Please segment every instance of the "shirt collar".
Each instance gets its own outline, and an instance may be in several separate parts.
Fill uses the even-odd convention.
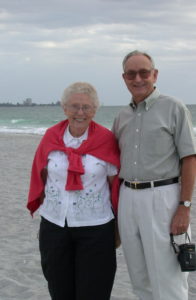
[[[145,104],[145,110],[146,108],[147,112],[154,103],[160,94],[159,90],[156,88],[155,88],[153,92],[144,100]]]
[[[78,137],[76,137],[72,136],[69,130],[69,125],[68,125],[65,131],[64,136],[64,141],[66,141],[66,143],[71,143],[72,141],[76,141],[76,140],[81,143],[85,140],[87,139],[88,135],[88,127],[82,136]]]
[[[155,87],[154,91],[142,102],[146,105],[145,106],[146,111],[150,110],[149,109],[153,104],[156,100],[160,94],[159,90]],[[130,102],[130,106],[134,109],[136,108],[136,106],[132,98],[131,104]]]

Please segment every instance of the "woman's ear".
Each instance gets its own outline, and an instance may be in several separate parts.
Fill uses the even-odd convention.
[[[63,110],[66,117],[67,115],[67,109],[65,105],[63,108]]]

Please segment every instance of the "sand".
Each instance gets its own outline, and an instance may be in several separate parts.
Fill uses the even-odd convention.
[[[26,208],[30,171],[34,153],[41,137],[36,135],[24,135],[0,134],[0,191],[1,195],[0,200],[0,240],[1,244],[0,249],[0,300],[50,300],[46,283],[41,270],[37,235],[39,227],[39,215],[35,214],[33,220]],[[117,251],[118,267],[111,300],[134,300],[138,299],[133,293],[121,247]],[[196,300],[196,272],[191,272],[189,278],[190,289],[189,296],[189,300]],[[196,201],[193,200],[192,213],[192,229],[193,241],[196,242]],[[196,200],[196,188],[193,199]]]

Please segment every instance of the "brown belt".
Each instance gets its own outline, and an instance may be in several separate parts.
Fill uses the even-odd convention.
[[[161,186],[168,185],[176,183],[178,183],[179,179],[180,178],[177,177],[169,179],[161,180],[146,182],[134,182],[124,181],[124,185],[127,187],[134,189],[143,189],[148,188]]]

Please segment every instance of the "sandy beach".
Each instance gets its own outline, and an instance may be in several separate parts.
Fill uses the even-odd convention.
[[[41,270],[37,236],[39,225],[40,216],[36,213],[33,220],[26,208],[26,206],[31,165],[35,150],[41,137],[37,135],[28,135],[0,134],[0,191],[1,195],[0,204],[0,209],[1,213],[0,220],[0,239],[1,243],[0,250],[0,300],[50,300],[46,283]],[[121,247],[117,251],[118,267],[111,300],[134,300],[139,299],[133,294]],[[192,241],[196,244],[196,188],[194,192],[192,211]],[[196,300],[196,271],[189,274],[189,283],[190,287],[189,300]]]

